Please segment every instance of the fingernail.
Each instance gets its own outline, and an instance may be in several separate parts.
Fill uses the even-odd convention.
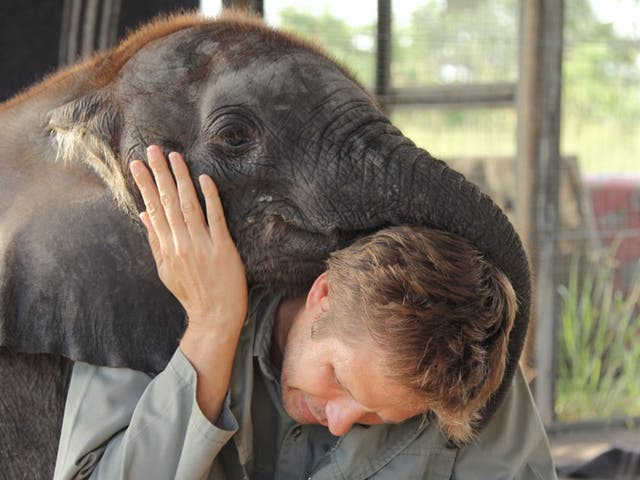
[[[134,176],[139,175],[142,171],[142,164],[138,160],[134,161],[130,164],[130,169],[132,173]]]
[[[149,216],[147,211],[146,210],[139,213],[139,218],[143,224],[147,227],[148,227],[149,220]]]

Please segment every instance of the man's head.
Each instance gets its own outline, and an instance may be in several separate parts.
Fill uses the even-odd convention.
[[[288,341],[283,366],[283,397],[285,405],[303,412],[307,407],[319,423],[331,424],[332,416],[350,407],[352,423],[380,423],[384,421],[399,421],[430,410],[437,416],[442,430],[452,441],[463,443],[471,438],[474,422],[480,418],[483,407],[502,381],[509,335],[517,308],[515,293],[505,275],[464,239],[455,235],[423,227],[394,227],[373,234],[330,256],[326,273],[318,278],[309,292],[301,322],[294,322],[292,329],[298,349]],[[315,382],[297,384],[289,382],[307,364],[306,375]],[[287,398],[288,387],[303,392],[294,400]],[[351,426],[346,422],[333,429],[341,434]],[[332,377],[339,388],[331,387]],[[340,391],[353,401],[340,397]],[[358,405],[363,415],[358,419]],[[318,374],[327,369],[325,377]]]

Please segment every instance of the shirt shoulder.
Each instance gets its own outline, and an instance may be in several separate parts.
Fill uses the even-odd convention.
[[[502,403],[486,426],[479,434],[476,440],[459,451],[454,470],[455,478],[503,478],[528,479],[557,479],[546,433],[524,376],[519,367],[515,374],[511,386]]]

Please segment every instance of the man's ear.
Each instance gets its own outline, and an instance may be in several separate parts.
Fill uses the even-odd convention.
[[[316,279],[308,292],[305,305],[307,310],[310,310],[319,308],[323,311],[329,311],[329,297],[328,278],[328,274],[326,271],[319,275]]]

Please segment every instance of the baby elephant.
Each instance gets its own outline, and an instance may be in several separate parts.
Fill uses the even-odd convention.
[[[530,299],[529,267],[518,236],[500,209],[471,183],[404,137],[381,112],[373,98],[348,72],[311,43],[265,26],[259,19],[228,11],[213,21],[192,14],[164,17],[134,32],[114,49],[58,72],[0,106],[0,392],[0,474],[10,478],[50,478],[54,461],[71,360],[155,372],[162,370],[173,354],[185,325],[183,310],[159,282],[138,214],[144,208],[127,166],[136,159],[145,159],[145,148],[152,143],[184,155],[193,180],[206,173],[216,181],[231,234],[237,245],[251,285],[264,284],[296,294],[304,293],[322,270],[328,254],[360,236],[390,225],[425,225],[466,237],[507,275],[517,294],[519,309],[510,338],[505,378],[485,413],[485,422],[500,404],[515,372],[526,331]]]

